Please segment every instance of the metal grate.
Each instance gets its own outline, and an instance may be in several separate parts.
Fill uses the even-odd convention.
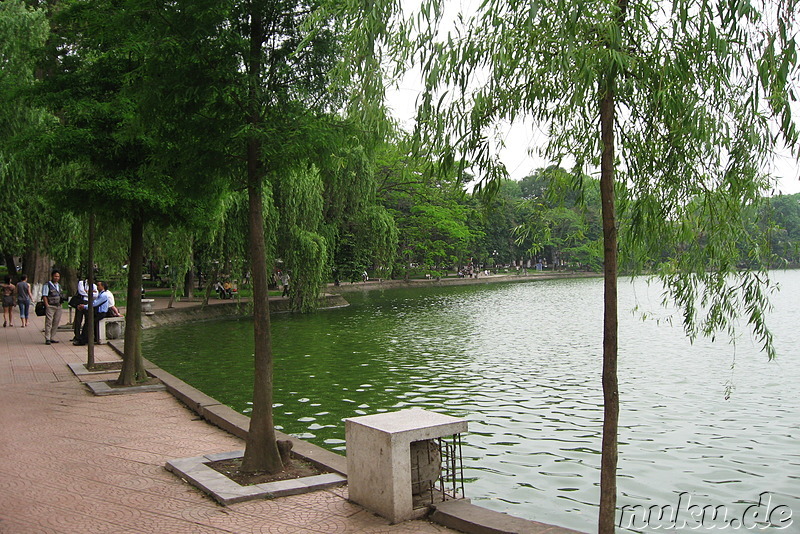
[[[461,434],[454,434],[452,436],[420,441],[412,443],[411,463],[412,475],[412,493],[414,497],[413,508],[423,508],[435,503],[444,501],[464,498],[464,483]]]

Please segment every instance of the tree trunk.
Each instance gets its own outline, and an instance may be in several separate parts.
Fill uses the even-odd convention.
[[[194,270],[191,266],[187,271],[184,278],[184,296],[187,298],[192,298],[194,294]]]
[[[249,262],[252,270],[253,290],[254,340],[255,338],[253,409],[241,470],[245,472],[263,471],[275,474],[283,469],[275,435],[272,406],[273,402],[273,360],[268,292],[268,273],[264,232],[263,197],[264,170],[261,164],[261,144],[257,138],[251,136],[247,141],[247,170],[249,205],[248,217],[249,231]],[[259,81],[263,63],[263,51],[264,33],[262,16],[254,7],[250,15],[250,54],[247,65],[250,82],[248,93],[250,109],[249,123],[255,128],[260,124],[260,108],[258,104]]]
[[[78,271],[74,266],[63,266],[61,273],[61,285],[68,294],[72,295],[77,293],[77,285],[79,280]]]
[[[31,285],[34,299],[38,301],[41,297],[42,286],[50,279],[50,272],[51,262],[49,257],[41,253],[36,249],[30,249],[25,252],[23,259],[23,272],[28,275],[28,280]]]
[[[141,348],[141,299],[143,244],[143,217],[141,212],[135,212],[131,227],[131,241],[129,265],[123,360],[122,370],[117,381],[119,385],[129,386],[134,385],[139,381],[144,381],[147,377],[143,362]]]
[[[88,251],[87,272],[87,286],[88,304],[84,327],[87,332],[87,366],[90,367],[95,364],[94,351],[94,308],[93,304],[94,298],[92,289],[94,284],[94,244],[95,238],[94,234],[95,228],[95,215],[93,210],[89,217]]]
[[[602,146],[600,187],[602,207],[602,219],[604,242],[604,318],[603,341],[603,368],[602,381],[604,401],[604,413],[601,460],[600,505],[598,529],[599,534],[613,534],[615,525],[616,503],[616,472],[618,456],[618,431],[619,405],[617,371],[618,337],[617,293],[617,237],[614,183],[615,179],[614,156],[614,79],[616,75],[612,74],[600,83],[600,121]]]
[[[212,288],[213,287],[210,280],[209,281],[207,277],[206,282],[206,286],[202,304],[201,303],[201,307],[204,307],[208,305]]]
[[[36,253],[34,249],[26,249],[22,256],[22,273],[27,274],[29,283],[33,285],[36,272]]]
[[[22,272],[28,275],[28,279],[30,284],[47,282],[39,279],[41,276],[41,272],[46,270],[39,267],[39,259],[40,255],[35,248],[28,248],[24,253],[22,259]]]
[[[17,268],[14,256],[12,254],[4,253],[4,259],[7,269],[8,275],[12,277],[12,281],[15,282],[17,281],[16,276],[17,278]]]
[[[264,236],[264,223],[262,203],[262,180],[258,172],[256,159],[259,153],[257,140],[251,139],[248,146],[249,200],[249,258],[252,269],[254,330],[255,347],[254,360],[255,374],[254,381],[253,408],[242,466],[244,472],[264,471],[272,473],[281,471],[283,467],[277,446],[272,410],[273,398],[273,361],[268,292],[268,274]]]

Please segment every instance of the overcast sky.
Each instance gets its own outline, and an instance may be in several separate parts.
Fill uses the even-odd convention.
[[[547,139],[546,133],[531,122],[523,123],[521,121],[509,126],[505,141],[506,148],[499,154],[511,177],[516,180],[520,180],[536,169],[548,166],[551,162],[529,155],[529,150],[544,146]],[[415,113],[415,104],[422,87],[418,73],[409,72],[397,88],[387,91],[388,103],[408,132],[412,130]],[[778,180],[775,193],[791,194],[800,193],[800,166],[787,150],[777,155],[770,171]],[[444,20],[454,21],[456,12],[472,13],[481,0],[448,0]],[[403,6],[405,13],[410,13],[419,7],[419,0],[407,0]],[[800,103],[793,101],[794,119],[800,125]]]
[[[526,123],[519,122],[509,127],[505,140],[506,148],[499,154],[513,180],[519,180],[528,175],[537,168],[545,167],[550,163],[540,158],[533,157],[528,154],[529,149],[543,146],[547,139],[546,133],[530,122]],[[421,90],[421,85],[407,80],[399,88],[388,92],[388,101],[396,116],[404,125],[409,132],[413,127],[413,120],[415,113],[415,102]],[[780,179],[775,193],[791,194],[800,193],[800,168],[797,161],[786,151],[775,158],[773,174]],[[796,113],[795,120],[800,124],[800,114]]]

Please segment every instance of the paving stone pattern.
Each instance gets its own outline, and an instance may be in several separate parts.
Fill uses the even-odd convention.
[[[243,449],[243,441],[204,422],[164,391],[131,395],[94,397],[66,365],[86,360],[86,348],[70,345],[71,331],[60,331],[56,337],[61,343],[44,345],[43,318],[31,317],[29,328],[20,328],[15,318],[15,326],[0,330],[0,534],[53,533],[175,533],[441,533],[454,532],[423,520],[393,525],[347,500],[347,487],[269,500],[252,501],[222,507],[163,468],[167,460]],[[112,361],[118,358],[107,346],[97,346],[96,361]],[[116,373],[85,377],[85,381],[116,378]]]

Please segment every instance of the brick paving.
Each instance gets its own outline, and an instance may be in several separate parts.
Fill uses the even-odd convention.
[[[71,346],[72,331],[60,331],[55,338],[62,342],[48,346],[43,343],[43,318],[31,316],[29,328],[21,328],[15,313],[15,326],[0,330],[0,533],[149,533],[443,533],[454,532],[423,520],[393,525],[347,500],[347,487],[270,500],[257,500],[223,508],[164,469],[166,460],[244,448],[243,441],[203,421],[165,392],[94,397],[66,365],[86,360],[86,348]],[[119,359],[108,346],[97,346],[96,361],[111,361]],[[116,374],[83,378],[89,380],[114,378]]]

